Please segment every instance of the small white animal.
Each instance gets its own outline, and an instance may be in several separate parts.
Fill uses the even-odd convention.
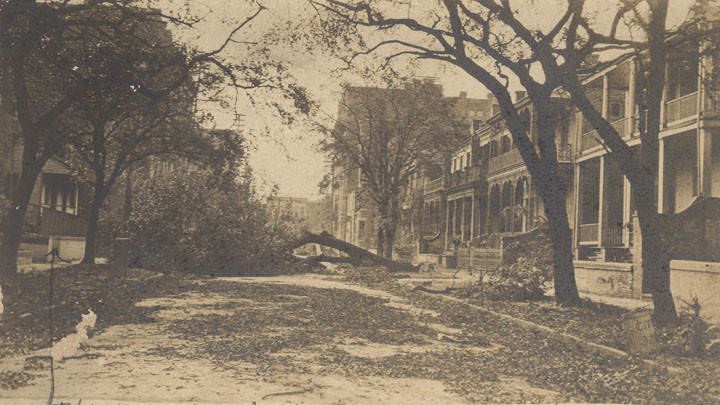
[[[53,345],[51,350],[51,354],[54,360],[59,361],[65,358],[75,355],[80,350],[80,345],[89,339],[88,335],[88,331],[94,328],[97,320],[97,316],[90,308],[87,314],[81,314],[82,319],[76,326],[76,333],[68,335]]]

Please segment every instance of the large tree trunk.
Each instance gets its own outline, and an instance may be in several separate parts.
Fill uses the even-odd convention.
[[[551,241],[553,246],[553,258],[554,270],[553,277],[556,302],[565,305],[575,305],[579,303],[580,299],[575,278],[572,247],[572,236],[565,201],[568,188],[562,183],[563,179],[559,172],[559,166],[557,156],[556,134],[551,123],[555,122],[559,114],[548,106],[537,106],[538,116],[538,142],[543,158],[539,167],[532,167],[531,174],[540,188],[540,193],[548,220]]]
[[[11,205],[8,210],[4,215],[0,224],[0,230],[2,233],[0,236],[0,279],[13,279],[17,272],[17,267],[18,251],[21,241],[25,219],[32,192],[44,162],[37,161],[33,162],[35,152],[24,149],[23,154],[23,170],[20,177],[18,185],[13,190],[10,200]]]
[[[677,313],[670,287],[670,246],[666,246],[667,239],[663,234],[673,231],[668,227],[669,220],[662,214],[658,214],[656,206],[652,201],[647,201],[642,192],[634,193],[637,203],[637,212],[641,235],[641,256],[644,276],[648,287],[652,295],[654,307],[653,315],[655,322],[662,325],[677,322]]]
[[[2,223],[2,237],[0,241],[0,282],[14,278],[17,272],[17,268],[18,252],[21,241],[23,225],[27,209],[27,204],[23,205],[14,205],[17,209],[9,209],[4,216]]]
[[[384,257],[385,239],[384,225],[380,224],[377,229],[376,242],[376,251],[378,256]]]
[[[559,195],[554,198],[549,198],[545,199],[545,210],[548,220],[551,241],[553,245],[554,281],[554,286],[556,301],[561,304],[566,305],[574,305],[580,302],[580,299],[575,278],[572,250],[572,238],[568,220],[566,207],[562,199]]]
[[[388,257],[387,247],[388,225],[388,220],[389,204],[385,202],[378,202],[377,207],[379,216],[379,220],[377,234],[376,247],[377,251],[377,255],[383,257]]]
[[[393,256],[393,250],[395,238],[396,229],[393,229],[397,226],[388,225],[385,231],[384,246],[383,256],[391,260]]]
[[[98,225],[101,208],[106,196],[105,187],[96,183],[94,196],[88,211],[87,226],[85,237],[85,242],[84,255],[81,263],[86,264],[94,264],[96,257],[97,238],[98,230]]]
[[[677,321],[677,312],[671,292],[670,287],[670,259],[667,254],[667,249],[657,236],[653,237],[648,237],[642,236],[642,257],[644,273],[648,275],[648,280],[652,294],[654,310],[653,316],[656,323],[662,325],[671,324]]]

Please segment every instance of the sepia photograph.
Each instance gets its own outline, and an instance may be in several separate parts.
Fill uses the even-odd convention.
[[[587,404],[720,404],[720,0],[0,0],[0,405],[356,405]]]

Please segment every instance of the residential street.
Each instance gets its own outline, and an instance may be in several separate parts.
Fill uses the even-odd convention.
[[[400,287],[397,283],[383,285],[385,290],[364,287],[338,275],[305,274],[289,276],[204,279],[191,278],[180,282],[175,288],[163,289],[153,285],[152,290],[165,292],[141,300],[89,339],[77,353],[55,365],[56,403],[127,403],[250,403],[361,404],[394,403],[433,404],[444,403],[542,403],[563,401],[628,402],[634,397],[649,400],[694,401],[717,397],[717,387],[697,382],[698,376],[683,375],[679,381],[666,371],[642,368],[637,362],[601,355],[480,312],[474,307]],[[7,357],[1,361],[0,402],[13,404],[46,402],[50,380],[47,348],[26,354]],[[697,386],[688,386],[687,381],[694,379]],[[97,322],[104,324],[102,311]]]
[[[115,325],[92,337],[80,354],[60,363],[56,371],[56,397],[74,403],[96,399],[172,402],[282,403],[343,404],[412,403],[419,404],[468,403],[468,399],[493,398],[504,401],[554,401],[558,394],[529,384],[520,377],[508,375],[489,376],[480,366],[482,357],[503,348],[496,343],[486,344],[483,338],[466,335],[467,330],[440,322],[438,313],[423,309],[388,293],[348,284],[328,276],[311,275],[264,278],[225,279],[198,283],[195,289],[177,295],[141,301],[137,307],[152,308],[151,323]],[[49,373],[44,369],[36,369],[31,384],[14,390],[2,389],[0,397],[45,399],[49,389]],[[2,371],[29,369],[24,356],[2,361]],[[457,367],[464,367],[461,379]],[[433,364],[446,366],[432,369]],[[18,403],[13,399],[5,403]]]

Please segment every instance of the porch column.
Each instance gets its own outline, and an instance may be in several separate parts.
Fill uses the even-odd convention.
[[[509,202],[510,200],[509,211],[509,219],[508,232],[514,232],[515,218],[515,202],[516,194],[515,196],[516,191],[515,186],[516,188],[516,183],[511,182],[510,192],[510,196]]]
[[[698,59],[698,76],[697,87],[698,91],[697,104],[698,119],[697,142],[697,149],[698,167],[697,171],[698,179],[697,186],[698,184],[697,195],[699,196],[712,197],[712,131],[705,128],[705,121],[702,117],[705,110],[705,83],[707,76],[704,60],[707,56],[702,56],[703,51],[708,47],[707,41],[701,41],[699,50],[701,55]]]
[[[579,222],[580,200],[580,192],[579,194],[580,186],[580,163],[573,161],[574,168],[573,173],[574,180],[573,199],[573,219],[574,217],[573,225],[572,240],[574,253],[574,257],[577,259],[578,256],[577,251],[578,242]]]
[[[703,114],[706,110],[705,109],[705,101],[706,95],[705,82],[708,78],[706,69],[705,58],[708,58],[710,56],[703,56],[703,54],[707,49],[708,44],[704,41],[701,41],[699,45],[699,50],[698,65],[697,69],[698,73],[697,84],[697,111],[699,120],[701,119]]]
[[[78,215],[79,213],[79,185],[78,181],[76,181],[74,182],[75,186],[75,194],[74,199],[75,197],[75,202],[74,215]]]
[[[602,248],[605,246],[604,233],[604,221],[605,199],[605,154],[599,158],[600,162],[599,167],[599,193],[598,216],[598,239],[600,247]]]
[[[470,221],[470,230],[469,241],[470,239],[471,241],[474,236],[475,230],[475,221],[476,221],[475,217],[476,201],[474,191],[473,193],[470,198],[471,198],[470,210],[471,214]]]
[[[527,232],[529,223],[529,194],[529,187],[527,182],[524,187],[524,193],[522,202],[521,221],[521,232]]]
[[[602,114],[603,118],[608,118],[609,96],[609,78],[606,74],[602,78]]]
[[[626,127],[628,136],[631,138],[636,129],[635,120],[637,119],[636,104],[636,82],[637,68],[635,59],[631,59],[629,66],[628,93],[626,108],[626,116],[629,118]]]
[[[712,131],[705,128],[703,121],[700,121],[700,126],[697,132],[697,154],[698,160],[697,164],[698,186],[697,193],[699,196],[710,197],[712,196]]]
[[[663,138],[659,138],[658,163],[658,175],[657,196],[658,200],[657,201],[658,213],[663,213],[665,210],[664,182],[665,160],[665,142]]]
[[[454,203],[450,200],[447,200],[446,205],[446,216],[445,237],[445,249],[447,249],[449,242],[449,236],[451,227],[451,223],[450,210],[451,204]]]
[[[46,196],[46,185],[44,182],[42,172],[38,177],[40,184],[41,193],[40,202],[40,211],[41,215],[42,215],[44,208]]]
[[[466,209],[465,198],[462,198],[458,200],[460,203],[461,210],[460,215],[460,240],[464,240],[465,236],[465,211]]]
[[[495,233],[494,225],[491,219],[491,211],[492,189],[492,185],[488,183],[488,190],[486,196],[485,224],[485,230],[487,234]]]
[[[668,80],[669,67],[667,62],[665,65],[665,80],[662,92],[662,96],[660,110],[660,125],[661,129],[665,127],[666,121],[666,108],[668,88]]]
[[[622,239],[624,247],[630,247],[630,242],[629,233],[627,225],[632,221],[631,214],[631,185],[627,177],[623,176],[623,222]]]
[[[583,124],[584,117],[581,111],[577,111],[576,114],[577,125],[576,125],[574,137],[574,141],[575,157],[580,156],[582,151],[582,142],[583,130],[584,122]]]

